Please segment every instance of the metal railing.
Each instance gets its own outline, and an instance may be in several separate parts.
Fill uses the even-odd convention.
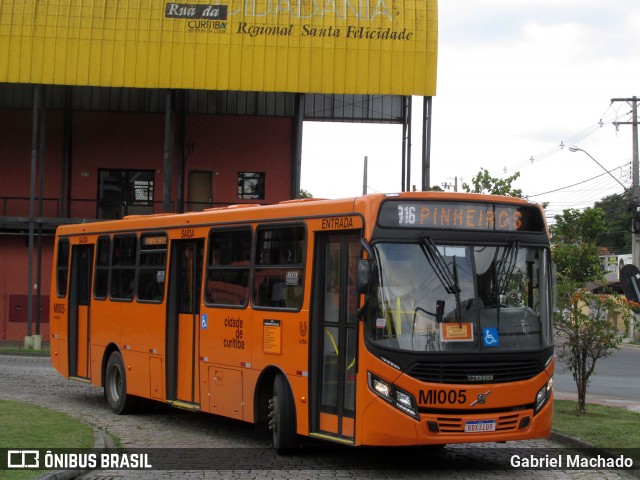
[[[97,199],[93,198],[86,199],[80,198],[71,199],[69,203],[69,211],[67,215],[61,215],[61,202],[60,198],[46,197],[42,199],[42,214],[38,211],[40,199],[36,198],[36,217],[43,218],[97,219],[101,217],[106,218],[106,215],[99,215],[100,207],[107,207],[114,215],[108,215],[110,219],[122,217],[133,214],[140,214],[163,213],[163,201],[153,201],[153,209],[146,209],[142,206],[136,205],[128,205],[124,202],[120,204],[100,204]],[[2,217],[29,219],[30,197],[6,196],[8,197],[0,197],[0,209]],[[258,202],[241,201],[237,202],[222,202],[212,201],[202,202],[184,201],[183,206],[184,212],[191,212],[200,211],[208,208],[223,207],[238,203],[260,203]],[[171,209],[175,207],[176,203],[171,201]]]

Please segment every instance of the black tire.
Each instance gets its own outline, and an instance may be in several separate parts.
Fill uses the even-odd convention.
[[[110,356],[107,363],[105,375],[105,396],[111,410],[116,414],[125,414],[133,412],[136,408],[138,404],[138,398],[127,394],[126,375],[122,356],[119,351],[113,351]]]
[[[274,378],[273,395],[269,405],[270,427],[272,434],[272,439],[273,447],[278,454],[290,454],[296,451],[298,447],[298,442],[296,430],[296,415],[293,396],[283,375],[279,374]]]

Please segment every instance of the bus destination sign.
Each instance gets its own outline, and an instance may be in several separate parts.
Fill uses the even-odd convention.
[[[378,222],[381,227],[417,228],[496,231],[519,231],[540,232],[544,231],[544,224],[537,208],[528,206],[487,203],[441,202],[414,201],[387,201],[382,205]]]

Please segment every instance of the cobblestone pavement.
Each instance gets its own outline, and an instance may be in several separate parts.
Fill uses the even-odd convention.
[[[224,469],[126,471],[96,470],[83,474],[82,478],[95,480],[149,478],[170,479],[202,478],[221,479],[361,479],[474,478],[506,478],[611,479],[634,478],[628,471],[612,470],[510,469],[510,460],[513,454],[539,456],[549,448],[552,455],[559,455],[559,445],[547,440],[536,440],[503,444],[476,444],[449,446],[439,449],[374,449],[326,448],[317,444],[308,444],[299,454],[289,457],[279,457],[263,442],[255,440],[252,425],[205,414],[188,412],[162,407],[141,414],[121,416],[112,414],[103,399],[102,389],[81,382],[65,380],[49,365],[49,358],[0,355],[0,398],[32,403],[67,413],[90,424],[108,438],[115,435],[124,448],[166,449],[154,451],[166,455],[192,456],[196,462],[204,455],[214,456]]]

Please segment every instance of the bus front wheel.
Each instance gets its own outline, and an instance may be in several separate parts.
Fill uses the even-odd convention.
[[[126,375],[122,356],[119,351],[114,351],[109,357],[107,364],[105,375],[105,395],[110,408],[115,414],[126,414],[131,412],[135,409],[136,403],[136,398],[127,393],[126,380]]]
[[[274,378],[273,395],[269,403],[269,423],[272,434],[273,447],[278,454],[289,454],[296,450],[297,446],[296,419],[296,415],[293,397],[284,377],[281,373]]]

